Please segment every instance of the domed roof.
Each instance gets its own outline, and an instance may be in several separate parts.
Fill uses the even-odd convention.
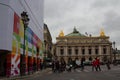
[[[65,36],[74,36],[85,37],[85,35],[84,35],[80,33],[79,34],[79,30],[78,32],[77,30],[74,26],[73,32]]]

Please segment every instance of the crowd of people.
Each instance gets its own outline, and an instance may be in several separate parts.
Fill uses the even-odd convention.
[[[98,70],[101,71],[100,62],[98,58],[95,58],[92,62],[92,71],[94,71],[94,68],[97,72]]]
[[[85,58],[83,58],[82,57],[81,62],[78,58],[74,60],[70,59],[69,59],[67,63],[66,63],[64,59],[59,59],[61,60],[56,59],[52,61],[52,71],[55,72],[61,72],[65,71],[65,70],[69,72],[73,69],[75,70],[77,68],[81,68],[81,70],[84,70],[84,64]]]
[[[80,68],[82,72],[84,69],[85,64],[84,66],[85,59],[83,56],[83,59],[82,57],[80,61],[77,57],[75,60],[69,59],[67,63],[66,63],[64,59],[59,59],[61,60],[56,59],[52,61],[52,71],[55,72],[61,72],[65,71],[65,70],[70,72],[72,69],[74,70],[78,68]],[[101,65],[99,58],[96,57],[95,59],[91,61],[92,71],[101,71],[101,70],[100,64]],[[105,63],[109,71],[111,69],[110,66],[110,61],[108,60],[106,60]]]
[[[101,67],[100,66],[101,64],[99,59],[97,58],[95,58],[92,62],[92,71],[96,70],[97,71],[101,71]],[[108,70],[112,69],[111,68],[110,65],[110,61],[108,59],[104,62],[106,65]]]

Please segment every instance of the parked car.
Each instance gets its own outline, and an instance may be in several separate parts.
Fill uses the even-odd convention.
[[[91,61],[85,61],[84,64],[86,66],[91,66]]]
[[[113,64],[115,65],[120,64],[120,60],[113,60]]]
[[[47,59],[46,62],[46,66],[47,68],[51,68],[52,66],[52,59]]]

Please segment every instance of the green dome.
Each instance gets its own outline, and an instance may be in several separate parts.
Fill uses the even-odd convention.
[[[76,28],[74,28],[72,33],[71,33],[65,36],[74,36],[85,37],[85,35],[84,35],[80,33],[79,34],[79,30],[78,32]]]

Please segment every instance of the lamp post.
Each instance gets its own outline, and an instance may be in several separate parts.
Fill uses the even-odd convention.
[[[116,44],[114,40],[113,43],[113,50],[114,58],[114,62],[116,59],[116,53],[115,44]]]
[[[46,40],[44,40],[45,49],[44,56],[44,60],[43,65],[44,63],[44,68],[46,68],[46,54],[47,56],[46,51]]]
[[[27,12],[22,11],[24,12],[21,13],[21,17],[24,27],[24,39],[23,46],[23,50],[22,63],[21,67],[22,71],[21,70],[21,75],[25,75],[26,68],[25,55],[25,33],[27,26],[28,28],[28,23],[30,19],[29,20]]]
[[[45,48],[45,53],[44,57],[46,58],[46,54],[47,56],[46,51],[46,40],[44,40]]]

